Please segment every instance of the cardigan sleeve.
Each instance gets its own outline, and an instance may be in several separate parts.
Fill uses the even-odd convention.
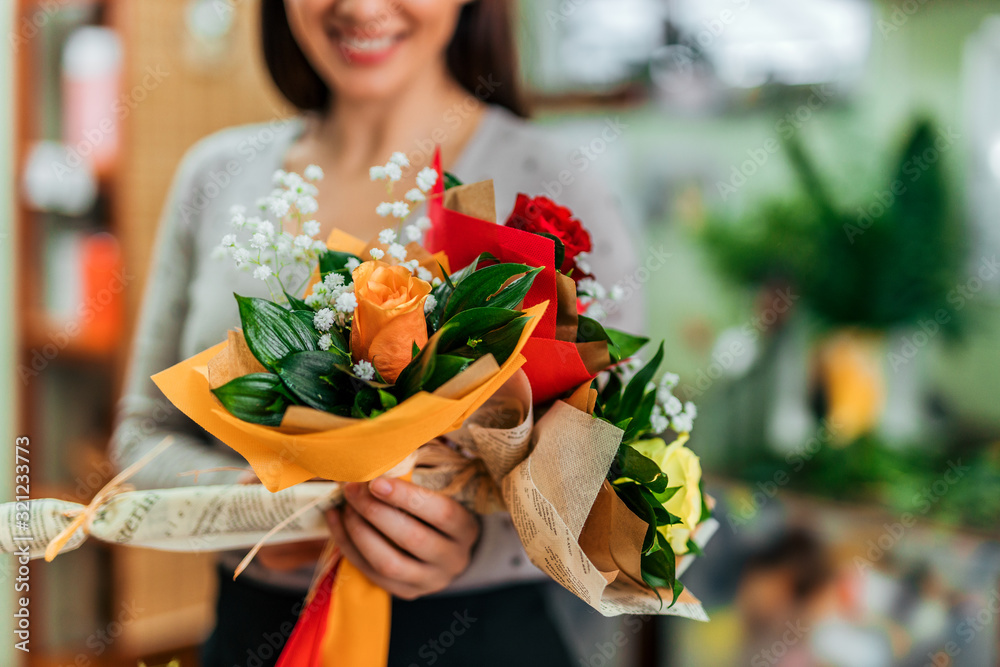
[[[207,140],[191,149],[179,167],[162,213],[142,304],[135,331],[123,395],[119,404],[115,430],[111,444],[112,458],[120,469],[135,462],[167,436],[173,436],[175,443],[129,480],[138,488],[160,488],[199,484],[222,484],[236,481],[240,473],[229,471],[183,476],[178,473],[227,466],[246,466],[242,459],[214,443],[210,436],[169,402],[151,380],[151,376],[181,361],[180,344],[190,308],[189,290],[198,249],[191,230],[199,222],[197,200],[200,193],[199,176],[212,153],[212,140]]]

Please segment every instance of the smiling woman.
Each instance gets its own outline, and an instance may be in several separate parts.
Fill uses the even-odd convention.
[[[162,220],[114,443],[119,464],[128,465],[170,433],[176,444],[132,481],[138,486],[157,488],[192,482],[177,472],[238,465],[233,452],[207,435],[166,401],[148,378],[222,339],[241,322],[231,294],[266,296],[265,283],[212,258],[217,241],[229,232],[230,208],[271,190],[274,171],[324,173],[311,206],[319,239],[335,228],[360,239],[374,238],[386,225],[376,208],[385,198],[385,186],[368,171],[399,150],[410,156],[396,183],[404,192],[419,185],[419,176],[438,146],[446,169],[468,183],[493,178],[497,201],[514,202],[517,192],[539,193],[565,170],[567,153],[553,148],[539,130],[525,123],[512,38],[511,0],[261,0],[262,49],[273,83],[301,113],[286,123],[267,126],[267,142],[256,142],[252,158],[243,150],[264,126],[235,127],[207,138],[191,150],[178,172]],[[600,618],[529,563],[508,515],[475,516],[454,500],[398,480],[347,485],[345,506],[330,515],[330,528],[345,558],[370,580],[394,596],[389,665],[569,665],[593,651],[593,642],[610,640],[621,622]],[[233,570],[245,554],[231,552],[221,557],[216,629],[204,648],[203,666],[273,665],[299,611],[323,545],[308,543],[265,547],[234,583]],[[612,279],[631,274],[637,262],[614,201],[600,182],[582,175],[564,188],[559,201],[581,214],[593,238],[590,266]],[[641,331],[641,299],[632,299],[607,320],[612,327]],[[469,624],[443,653],[429,645],[464,612]],[[212,176],[230,164],[241,165],[228,184],[207,190]],[[236,482],[241,473],[213,472],[202,475],[201,483]]]
[[[262,45],[268,69],[282,94],[303,111],[326,111],[330,105],[331,87],[341,93],[375,98],[419,82],[432,73],[425,65],[444,58],[449,73],[463,88],[481,101],[503,107],[520,116],[528,116],[517,85],[517,61],[511,34],[511,10],[507,0],[452,0],[448,2],[418,2],[370,3],[364,15],[349,14],[348,3],[331,3],[325,0],[263,0],[262,5]],[[499,80],[507,85],[483,87],[483,77]],[[371,69],[381,65],[375,77]]]

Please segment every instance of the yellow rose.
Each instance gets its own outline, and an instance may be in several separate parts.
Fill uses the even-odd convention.
[[[688,553],[687,542],[701,517],[702,509],[702,498],[699,486],[701,480],[702,472],[699,459],[692,451],[684,446],[688,437],[681,437],[669,445],[659,438],[640,441],[632,445],[638,452],[655,462],[667,477],[669,487],[682,487],[663,505],[668,511],[681,519],[681,523],[660,527],[659,531],[670,543],[676,554]],[[666,494],[656,494],[661,501]]]
[[[420,348],[428,342],[423,302],[432,289],[429,283],[413,276],[412,272],[401,266],[392,266],[379,261],[366,261],[352,272],[357,303],[354,313],[350,342],[353,361],[370,361],[387,382],[394,382],[412,358],[412,348],[415,343]]]

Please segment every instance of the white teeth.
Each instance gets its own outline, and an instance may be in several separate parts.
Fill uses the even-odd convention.
[[[365,39],[350,37],[344,37],[341,42],[350,49],[361,51],[378,51],[386,49],[393,45],[394,37],[384,37],[376,39]]]

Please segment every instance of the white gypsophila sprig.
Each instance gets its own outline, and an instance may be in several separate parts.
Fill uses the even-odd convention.
[[[679,385],[680,378],[676,373],[666,372],[660,379],[658,384],[651,384],[650,389],[656,392],[655,404],[651,418],[651,426],[655,432],[662,432],[668,427],[679,433],[689,433],[693,428],[693,424],[697,414],[697,409],[694,403],[690,402],[682,403],[673,393],[673,389]]]
[[[257,200],[256,207],[262,215],[248,217],[244,205],[234,205],[229,209],[230,225],[234,232],[223,236],[219,249],[225,250],[238,269],[251,269],[255,278],[266,282],[273,301],[285,302],[285,294],[301,293],[321,253],[326,251],[325,243],[315,238],[320,232],[320,224],[315,220],[306,218],[318,212],[318,190],[312,182],[323,179],[322,169],[310,164],[305,170],[306,178],[294,173],[279,169],[273,174],[272,181],[274,188],[268,195]],[[285,281],[294,278],[301,282],[297,287],[286,286]],[[246,232],[249,238],[245,245],[238,237],[237,232]]]
[[[431,190],[437,181],[438,175],[436,170],[429,167],[425,167],[417,174],[416,179],[417,184],[420,190],[425,193]]]
[[[375,373],[374,367],[370,362],[362,360],[356,363],[352,368],[354,375],[360,379],[369,381],[374,379]]]

